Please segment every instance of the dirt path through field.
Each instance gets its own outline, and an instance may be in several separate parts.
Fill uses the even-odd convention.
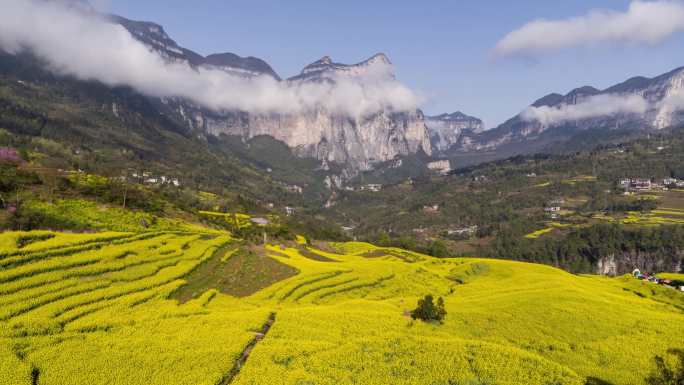
[[[217,385],[227,385],[231,384],[241,369],[246,363],[251,353],[256,345],[263,340],[275,322],[276,318],[276,313],[271,313],[268,319],[262,327],[261,331],[255,334],[255,336],[245,348],[233,367],[221,380]]]

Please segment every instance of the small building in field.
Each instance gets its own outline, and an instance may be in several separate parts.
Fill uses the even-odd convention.
[[[287,206],[288,207],[285,207],[286,214],[287,216],[291,216],[295,214],[295,208]]]
[[[477,225],[471,225],[473,226],[469,226],[461,228],[449,230],[448,229],[447,234],[450,236],[465,236],[463,235],[471,236],[477,233],[477,232],[479,228]]]
[[[543,209],[548,213],[556,213],[561,211],[561,207],[559,206],[550,206]]]
[[[255,218],[250,218],[250,221],[255,224],[261,226],[265,226],[269,224],[270,223],[268,219],[264,218],[257,217]]]
[[[302,194],[303,194],[303,188],[297,185],[287,185],[286,188],[287,191],[291,193]]]
[[[20,163],[21,162],[21,158],[18,152],[15,148],[5,147],[0,147],[0,162],[16,163]]]
[[[383,186],[380,184],[367,184],[361,187],[361,189],[362,191],[379,192],[382,190]]]
[[[679,289],[680,291],[684,292],[684,286],[680,286]]]
[[[678,179],[674,178],[664,178],[662,182],[663,184],[663,186],[676,186],[678,181]]]
[[[653,185],[653,184],[650,179],[633,179],[632,182],[632,188],[638,191],[647,191],[652,189]]]
[[[627,191],[649,191],[658,186],[649,179],[637,178],[633,178],[631,179],[621,179],[619,182],[620,187]]]
[[[438,172],[443,175],[444,175],[448,174],[451,170],[451,165],[449,160],[437,160],[439,161],[434,161],[427,164],[428,169],[432,171]]]
[[[440,206],[437,204],[433,204],[435,205],[427,205],[423,207],[423,211],[427,213],[438,213],[440,209]]]

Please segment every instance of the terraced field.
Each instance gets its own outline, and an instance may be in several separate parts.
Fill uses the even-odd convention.
[[[240,242],[220,232],[105,233],[76,235],[45,232],[0,234],[0,384],[82,385],[113,384],[261,384],[585,384],[588,378],[614,384],[640,384],[651,368],[653,357],[672,347],[684,347],[684,294],[626,278],[612,279],[589,276],[575,276],[547,266],[492,260],[470,259],[441,260],[399,249],[385,249],[362,243],[333,244],[323,250],[306,246],[303,240],[288,247],[274,245],[242,253]],[[429,293],[445,298],[448,314],[443,325],[411,321],[407,314],[419,297]]]

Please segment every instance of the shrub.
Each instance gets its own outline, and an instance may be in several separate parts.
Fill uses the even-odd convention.
[[[438,240],[431,243],[429,248],[428,250],[428,254],[434,257],[441,258],[446,257],[450,254],[449,253],[448,249],[444,242]]]
[[[444,301],[442,297],[439,298],[435,306],[433,295],[426,295],[424,298],[419,300],[418,303],[417,308],[411,312],[411,316],[414,320],[416,319],[420,319],[427,322],[432,321],[437,321],[442,322],[447,313],[445,309]]]
[[[684,384],[684,350],[680,349],[669,349],[668,353],[673,359],[669,360],[660,356],[656,356],[654,360],[656,368],[646,379],[646,383],[649,385],[679,385]],[[678,361],[676,365],[673,365],[674,361]]]

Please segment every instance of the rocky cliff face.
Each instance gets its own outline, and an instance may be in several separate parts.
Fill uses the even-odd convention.
[[[435,116],[430,116],[426,117],[426,122],[429,132],[432,146],[435,151],[443,152],[458,144],[463,133],[474,134],[481,133],[484,129],[484,125],[481,119],[466,115],[461,112],[456,112],[449,114],[443,114]]]
[[[667,256],[635,251],[633,252],[627,252],[617,255],[611,255],[598,259],[596,267],[596,273],[602,275],[617,276],[631,273],[635,269],[639,269],[643,272],[654,272],[671,271],[676,272],[681,271],[684,263],[684,253],[681,252],[676,255],[667,255]]]
[[[236,135],[246,140],[261,135],[267,135],[284,142],[299,155],[342,164],[354,170],[371,169],[374,163],[390,160],[399,155],[407,155],[421,151],[431,155],[432,149],[423,114],[419,111],[400,112],[385,108],[371,114],[360,114],[356,116],[327,110],[324,106],[307,111],[288,114],[254,114],[241,111],[212,111],[185,100],[174,98],[164,98],[161,103],[192,130],[208,135]],[[116,16],[110,16],[113,21],[122,25],[137,39],[158,52],[169,61],[182,62],[196,68],[220,69],[233,75],[246,77],[269,76],[281,82],[277,74],[265,61],[255,58],[243,58],[231,53],[212,55],[205,57],[179,46],[166,33],[162,27],[154,23],[133,21]],[[350,65],[333,62],[331,58],[325,57],[305,67],[300,74],[283,81],[287,85],[328,82],[333,83],[340,79],[364,79],[391,66],[389,59],[382,53],[360,63]],[[394,73],[385,74],[394,80]]]
[[[549,138],[560,133],[577,132],[592,128],[640,130],[657,130],[684,123],[684,67],[654,78],[636,77],[601,91],[589,86],[578,88],[564,95],[554,93],[537,100],[529,108],[492,130],[479,133],[469,133],[462,135],[457,146],[459,151],[491,151],[506,145],[518,144],[524,147],[526,143],[532,142],[543,137]],[[537,115],[554,117],[547,119],[539,119]]]
[[[196,120],[201,121],[207,133],[213,135],[227,134],[240,136],[246,139],[262,135],[268,135],[286,143],[300,156],[316,158],[322,160],[347,164],[360,169],[370,169],[374,163],[390,160],[399,155],[405,155],[422,151],[430,154],[431,148],[427,136],[422,114],[418,112],[410,113],[393,113],[385,111],[363,118],[354,118],[329,113],[323,110],[293,115],[272,114],[268,115],[239,114],[239,116],[215,115]]]

